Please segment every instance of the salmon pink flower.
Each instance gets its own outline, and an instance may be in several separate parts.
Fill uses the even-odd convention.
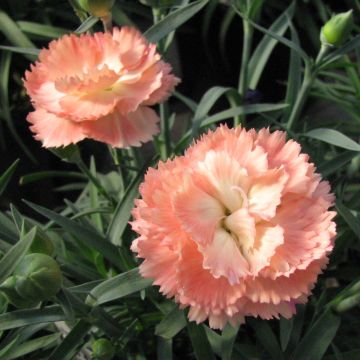
[[[286,141],[284,132],[278,131],[270,133],[268,129],[246,131],[239,127],[233,130],[223,126],[205,135],[182,156],[160,163],[157,169],[150,168],[140,189],[142,199],[137,200],[133,215],[132,228],[141,235],[132,243],[132,250],[144,259],[140,267],[141,276],[153,279],[163,294],[179,303],[182,308],[189,307],[189,319],[199,323],[208,319],[212,328],[223,328],[227,322],[234,325],[243,322],[245,316],[258,316],[264,319],[282,316],[289,319],[295,312],[295,305],[305,302],[319,275],[328,262],[327,256],[333,247],[333,240],[336,233],[335,224],[332,220],[337,213],[327,210],[332,206],[334,199],[327,182],[323,181],[306,154],[301,153],[300,145],[292,140]]]
[[[90,138],[107,143],[115,147],[139,146],[143,142],[150,140],[158,131],[158,116],[149,106],[164,101],[179,81],[171,72],[171,66],[161,60],[154,44],[149,44],[138,30],[128,27],[114,28],[112,33],[97,33],[93,35],[67,35],[50,43],[48,49],[41,50],[38,61],[25,75],[24,84],[36,110],[28,115],[28,120],[37,140],[41,140],[44,147],[57,147],[75,143],[85,138]]]

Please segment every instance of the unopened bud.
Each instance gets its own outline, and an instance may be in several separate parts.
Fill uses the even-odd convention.
[[[92,15],[98,17],[104,17],[110,13],[115,1],[116,0],[78,0],[79,5],[87,12]]]
[[[341,13],[334,16],[322,27],[321,32],[320,38],[322,43],[326,45],[339,46],[343,44],[348,38],[352,30],[354,25],[353,20],[353,10],[349,10],[348,12]]]
[[[22,298],[36,302],[47,300],[57,294],[62,285],[62,275],[58,264],[54,259],[47,255],[38,253],[34,253],[25,256],[15,270],[14,274],[15,282],[15,290]]]
[[[26,299],[20,296],[16,290],[16,278],[15,276],[11,276],[3,282],[0,286],[0,291],[3,293],[7,300],[9,302],[14,306],[18,308],[27,308],[32,307],[38,304],[38,301],[34,301]]]
[[[114,357],[115,353],[115,349],[113,345],[109,340],[105,338],[102,338],[97,340],[92,344],[92,348],[93,352],[92,355],[93,359],[100,360],[110,360]]]

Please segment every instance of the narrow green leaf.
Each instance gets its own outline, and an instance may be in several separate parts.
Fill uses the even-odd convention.
[[[339,48],[332,52],[324,58],[320,65],[322,67],[324,67],[335,61],[339,59],[346,54],[352,51],[360,46],[360,35],[357,35],[352,39]]]
[[[340,132],[339,131],[327,128],[318,128],[307,132],[304,136],[316,139],[348,150],[360,152],[360,145],[351,139]]]
[[[256,48],[250,60],[248,65],[249,81],[249,87],[252,89],[256,89],[259,81],[267,63],[278,41],[268,35],[265,35]],[[295,7],[295,2],[293,2],[276,20],[271,26],[269,30],[276,34],[280,36],[284,35],[290,23],[294,13]]]
[[[86,294],[88,293],[97,286],[101,284],[104,281],[102,280],[95,280],[83,284],[67,288],[68,291],[75,294]]]
[[[119,328],[119,324],[118,320],[114,319],[111,315],[102,308],[98,306],[94,307],[90,313],[90,315],[91,323],[101,329],[108,337],[113,338],[117,338],[122,337],[123,333],[122,329]],[[134,320],[137,321],[137,319]]]
[[[0,196],[2,195],[6,187],[15,171],[17,166],[19,162],[19,160],[14,161],[12,164],[0,177]]]
[[[25,21],[18,21],[17,24],[22,31],[30,35],[34,35],[41,36],[47,38],[53,39],[54,38],[58,38],[68,33],[70,31],[62,28],[56,27],[50,25],[46,25],[38,23]]]
[[[332,311],[327,311],[323,313],[323,314],[307,332],[300,342],[297,346],[291,358],[293,360],[321,360],[331,342],[335,336],[341,321],[341,318],[333,313]]]
[[[297,52],[292,49],[290,51],[290,60],[289,65],[287,86],[285,99],[285,103],[289,104],[289,107],[284,111],[283,118],[283,122],[287,122],[293,107],[298,97],[299,92],[301,87],[302,79],[302,63],[301,58]],[[300,42],[297,31],[290,21],[291,39],[295,44],[300,46]]]
[[[8,278],[12,273],[16,267],[28,250],[33,240],[36,233],[36,229],[35,227],[25,235],[21,237],[19,241],[1,258],[0,263],[0,284]]]
[[[191,341],[195,356],[197,360],[215,360],[215,356],[212,350],[204,329],[203,325],[198,325],[194,322],[189,322],[187,326],[188,333]]]
[[[310,59],[309,57],[301,47],[288,39],[282,36],[280,36],[274,32],[269,29],[269,30],[257,24],[253,21],[247,17],[247,21],[254,27],[265,34],[273,38],[284,45],[297,52],[304,60],[305,61],[309,63]],[[242,14],[238,12],[241,17],[243,15]]]
[[[253,318],[249,318],[247,321],[255,331],[255,335],[257,339],[263,346],[266,350],[271,358],[275,360],[279,360],[283,359],[283,355],[280,348],[279,344],[269,324],[262,320]]]
[[[132,210],[134,206],[134,200],[138,194],[138,188],[141,181],[142,181],[144,169],[138,173],[138,174],[134,179],[129,185],[124,195],[121,200],[118,204],[113,215],[111,222],[108,228],[107,235],[111,242],[116,245],[122,245],[122,235],[129,221],[130,215]]]
[[[282,317],[280,319],[280,342],[282,351],[285,351],[289,343],[289,341],[290,339],[294,321],[293,318],[289,319],[286,319]]]
[[[162,337],[166,339],[170,339],[174,337],[178,333],[186,326],[187,322],[183,311],[178,308],[178,306],[175,306],[163,319],[155,328],[155,334]]]
[[[17,345],[18,340],[18,336],[15,337],[15,338],[11,340],[8,344],[4,345],[6,346],[2,348],[0,348],[0,359],[4,359],[3,358],[11,349]]]
[[[192,17],[198,12],[207,4],[209,0],[198,0],[182,7],[172,12],[164,18],[154,25],[143,34],[150,42],[155,43],[162,39],[180,26]]]
[[[11,114],[9,99],[9,87],[10,71],[12,55],[9,51],[1,53],[0,67],[1,71],[0,76],[0,104],[2,109],[1,116],[5,121],[8,128],[11,134],[18,144],[29,158],[32,162],[37,163],[37,161],[31,153],[23,141],[22,137],[18,135],[18,131],[14,124]],[[0,12],[0,27],[1,25],[1,10]]]
[[[93,305],[100,305],[104,303],[118,299],[138,291],[144,289],[150,285],[152,281],[148,279],[144,279],[140,274],[137,267],[127,272],[118,275],[103,282],[92,290],[89,295],[87,302]]]
[[[84,338],[87,334],[91,327],[91,325],[83,320],[79,320],[77,323],[67,335],[57,348],[51,353],[47,360],[68,360],[73,359],[84,342]]]
[[[195,102],[191,99],[180,93],[176,91],[173,94],[173,96],[179,100],[185,105],[186,105],[194,114],[197,108],[197,103]]]
[[[254,104],[250,105],[245,105],[232,108],[222,111],[207,118],[201,123],[201,127],[205,127],[220,121],[231,118],[235,116],[242,115],[267,112],[281,110],[287,107],[289,104]]]
[[[0,238],[10,244],[15,244],[18,240],[18,233],[16,227],[12,221],[4,214],[0,212]]]
[[[30,55],[34,57],[37,57],[40,52],[40,50],[35,48],[28,48],[12,46],[0,45],[0,50],[10,51],[11,52],[18,53],[26,55]]]
[[[23,201],[30,207],[47,218],[53,221],[59,225],[66,231],[85,243],[88,246],[90,246],[97,250],[115,266],[118,267],[119,259],[119,252],[116,246],[112,244],[105,238],[93,229],[89,228],[52,211],[45,208],[26,201]]]
[[[360,239],[360,221],[353,215],[349,209],[338,200],[336,203],[336,208],[341,217],[343,218],[350,228],[359,239]]]
[[[4,11],[0,10],[0,30],[12,45],[24,48],[37,48],[20,29],[17,25]],[[26,55],[27,58],[32,61],[36,59],[36,57],[32,55]]]
[[[158,337],[157,340],[157,360],[171,360],[173,359],[172,348],[172,339],[165,339],[161,337]]]
[[[193,137],[195,137],[200,126],[202,122],[206,117],[211,109],[221,96],[222,96],[233,89],[226,87],[213,87],[206,92],[203,96],[198,105],[194,116],[192,128]]]
[[[229,324],[228,323],[224,329],[223,328],[221,339],[222,339],[221,352],[221,359],[224,360],[231,360],[232,358],[234,345],[239,328],[239,326],[234,327]]]
[[[20,185],[24,185],[38,181],[44,179],[61,177],[66,178],[74,178],[83,180],[87,177],[81,173],[68,171],[39,171],[41,172],[36,172],[25,175],[20,178]]]
[[[90,202],[91,208],[98,208],[99,206],[99,195],[97,187],[96,187],[91,181],[88,186],[89,186]],[[91,214],[92,223],[95,225],[97,230],[101,233],[103,233],[103,225],[101,215],[100,213],[95,213]],[[95,178],[97,177],[96,166],[94,157],[92,155],[90,165],[90,171]]]
[[[6,313],[0,315],[0,331],[2,331],[34,324],[45,323],[49,323],[66,320],[65,316],[60,306],[51,306],[38,309],[18,310]]]
[[[358,156],[358,152],[350,151],[346,151],[336,156],[332,159],[324,162],[320,164],[317,168],[317,172],[321,173],[323,177],[326,177],[332,174],[339,169],[340,169],[346,164],[352,160],[357,154]]]
[[[18,345],[9,353],[7,353],[3,358],[2,356],[1,360],[10,360],[17,359],[33,352],[37,350],[43,349],[44,350],[50,347],[55,346],[61,334],[53,334],[34,339]]]
[[[99,20],[99,18],[93,16],[89,16],[74,32],[74,33],[79,34],[81,34],[91,29]]]

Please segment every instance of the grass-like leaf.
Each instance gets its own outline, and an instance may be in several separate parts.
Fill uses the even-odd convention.
[[[152,281],[148,279],[144,279],[140,274],[137,267],[127,272],[123,273],[103,282],[92,290],[89,295],[87,302],[92,305],[100,305],[104,303],[118,299],[133,293],[144,289],[150,285]]]
[[[316,139],[348,150],[360,152],[360,145],[345,135],[340,132],[339,131],[327,128],[318,128],[307,132],[304,136]]]
[[[50,323],[58,321],[62,321],[67,320],[60,306],[55,305],[38,309],[17,310],[0,315],[0,331],[7,330],[15,328],[22,327],[29,325],[43,323]]]
[[[100,253],[111,262],[114,266],[119,267],[119,253],[117,247],[110,243],[106,238],[101,235],[94,229],[89,228],[52,211],[45,208],[41,206],[36,205],[29,202],[25,201],[25,203],[37,212],[61,226],[64,230],[71,234],[83,242],[88,246],[91,246]]]
[[[17,165],[19,162],[19,160],[16,160],[0,177],[0,196],[2,195],[13,174],[15,172]]]
[[[4,256],[0,261],[0,285],[4,281],[10,276],[16,267],[28,250],[33,240],[36,233],[36,229],[35,227],[21,238]]]
[[[187,322],[183,311],[178,308],[178,306],[175,306],[164,318],[156,327],[155,334],[162,337],[166,339],[170,339],[174,337],[178,333],[186,326]]]
[[[180,26],[192,17],[198,12],[207,4],[209,0],[198,0],[182,7],[172,12],[164,18],[154,25],[143,34],[150,42],[155,43],[162,39]]]
[[[275,47],[278,42],[278,40],[268,35],[265,35],[258,45],[253,53],[248,65],[249,83],[249,87],[252,89],[256,89],[259,81],[267,63]],[[295,6],[295,2],[293,2],[278,18],[271,26],[269,30],[276,34],[280,36],[284,35],[289,25],[294,14]]]
[[[204,329],[200,324],[200,326],[193,322],[189,322],[187,326],[188,334],[190,338],[196,359],[199,360],[215,360],[215,356],[212,350]]]
[[[77,323],[67,335],[63,341],[60,344],[50,355],[46,360],[68,360],[73,359],[76,354],[84,342],[84,338],[87,334],[91,327],[91,325],[83,320],[79,320]]]
[[[314,324],[306,333],[305,335],[297,346],[290,360],[318,360],[322,359],[326,351],[334,337],[342,319],[331,311],[326,311]]]
[[[26,355],[38,350],[46,350],[47,348],[55,346],[61,334],[57,333],[53,334],[44,336],[34,339],[25,342],[14,347],[3,356],[0,360],[9,360],[18,359]]]

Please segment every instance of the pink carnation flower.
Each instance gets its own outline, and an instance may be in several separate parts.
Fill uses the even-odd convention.
[[[154,279],[154,284],[160,286],[160,291],[169,298],[174,297],[182,308],[190,307],[188,318],[199,323],[208,319],[211,328],[223,328],[228,321],[233,325],[243,322],[245,316],[258,316],[264,319],[282,316],[289,319],[295,312],[295,304],[305,302],[319,274],[328,262],[327,256],[332,249],[336,228],[332,220],[337,213],[327,210],[332,206],[334,199],[328,183],[323,181],[306,154],[301,154],[300,144],[292,140],[286,141],[284,132],[278,131],[270,133],[268,129],[246,131],[241,128],[231,129],[223,126],[205,135],[182,156],[160,163],[157,169],[149,169],[144,182],[139,189],[143,199],[137,200],[133,215],[133,229],[141,235],[132,243],[132,250],[144,259],[140,267],[141,276]]]
[[[90,138],[107,143],[115,147],[139,146],[143,142],[149,141],[158,131],[158,117],[154,110],[149,107],[166,99],[179,81],[171,72],[171,66],[161,60],[154,44],[149,44],[139,31],[133,28],[124,27],[120,29],[115,28],[112,33],[97,33],[93,35],[67,35],[50,43],[48,49],[41,50],[38,61],[25,75],[25,87],[32,100],[35,111],[29,114],[27,120],[32,124],[31,129],[35,134],[35,138],[42,141],[44,147],[57,147],[75,143],[85,138]]]

